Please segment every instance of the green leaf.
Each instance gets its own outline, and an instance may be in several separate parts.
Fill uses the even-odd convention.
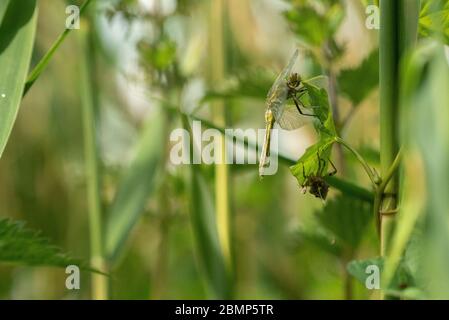
[[[306,105],[311,105],[318,119],[314,122],[315,128],[319,134],[320,138],[318,142],[307,149],[303,155],[294,166],[290,167],[292,174],[297,178],[299,185],[302,186],[307,177],[312,174],[318,175],[320,159],[322,159],[325,163],[323,170],[324,176],[328,167],[331,153],[331,146],[335,143],[336,133],[335,126],[326,90],[315,86],[304,81],[304,86],[307,88]]]
[[[266,72],[260,69],[248,69],[240,71],[234,78],[229,79],[222,84],[220,86],[208,91],[203,99],[205,101],[220,98],[251,98],[265,100],[267,95],[267,88],[270,88],[273,82],[273,78]]]
[[[2,0],[0,3],[0,158],[4,150],[18,113],[24,87],[31,58],[35,34],[37,17],[36,0],[24,0],[20,1],[12,0]]]
[[[105,251],[108,258],[113,261],[119,256],[130,233],[143,212],[146,203],[155,186],[155,179],[161,164],[161,159],[166,139],[165,134],[166,120],[166,116],[161,109],[150,116],[135,147],[135,155],[129,167],[124,173],[122,178],[119,184],[118,189],[109,212],[106,226],[105,243]]]
[[[328,30],[325,19],[317,13],[314,9],[306,7],[301,8],[297,8],[294,10],[287,11],[285,14],[286,19],[288,20],[293,31],[298,37],[302,41],[307,44],[314,46],[319,46],[325,41],[328,36]]]
[[[314,245],[321,250],[325,251],[328,253],[337,257],[340,257],[343,251],[343,248],[324,232],[321,232],[315,228],[313,231],[302,229],[296,232],[296,238],[297,241],[296,245],[302,245],[302,243],[309,243]]]
[[[51,244],[48,239],[41,236],[39,232],[33,231],[25,228],[23,222],[12,221],[11,219],[0,218],[0,263],[11,263],[23,265],[39,266],[53,266],[66,268],[69,265],[76,265],[85,270],[96,271],[91,269],[81,260],[70,257],[59,248]]]
[[[336,137],[336,131],[332,113],[330,106],[327,92],[325,88],[318,87],[310,83],[303,81],[303,86],[307,89],[307,93],[304,98],[308,100],[305,104],[312,106],[314,113],[317,117],[319,121],[314,121],[315,128],[319,134],[322,139],[332,138]]]
[[[347,271],[355,278],[363,284],[365,284],[366,280],[366,279],[369,275],[366,271],[366,270],[368,266],[372,266],[374,265],[378,267],[380,272],[379,276],[380,276],[383,268],[383,259],[379,257],[377,258],[368,259],[362,260],[355,260],[348,263],[347,267]]]
[[[393,298],[404,300],[422,300],[427,298],[427,297],[424,291],[419,288],[414,287],[410,287],[403,290],[395,290],[387,289],[385,292],[386,295]]]
[[[145,42],[139,42],[139,50],[143,60],[144,64],[148,64],[154,68],[154,69],[163,71],[170,67],[173,63],[176,57],[176,50],[177,48],[175,43],[166,37],[164,37],[154,44],[149,44]]]
[[[319,1],[324,8],[319,13],[316,9],[315,3],[312,1],[303,1],[299,4],[295,3],[292,9],[284,13],[293,31],[302,42],[313,47],[320,47],[328,40],[334,36],[344,18],[344,11],[340,1],[338,0],[334,0],[330,1]]]
[[[449,44],[449,2],[440,0],[427,0],[423,1],[419,20],[419,32],[420,36],[424,37],[428,37],[430,36],[434,37],[439,38],[447,45]]]
[[[299,185],[302,186],[309,175],[313,174],[317,175],[319,170],[319,159],[325,160],[324,173],[327,170],[332,146],[336,141],[332,138],[325,137],[327,138],[322,139],[317,143],[306,149],[306,151],[303,155],[298,161],[295,165],[290,167],[291,173],[295,176],[298,181]]]
[[[347,271],[359,281],[364,285],[368,276],[371,274],[366,272],[368,266],[374,265],[378,267],[380,272],[379,276],[382,278],[382,273],[384,269],[384,259],[380,257],[372,258],[373,259],[357,260],[351,261],[347,266]],[[398,291],[402,291],[407,288],[411,288],[415,287],[415,282],[412,276],[408,267],[405,263],[401,262],[394,276],[388,286],[385,287],[381,282],[381,289],[388,290]]]
[[[402,196],[400,221],[402,228],[396,231],[392,241],[393,245],[389,263],[393,264],[397,261],[413,234],[420,219],[425,226],[420,242],[420,251],[419,264],[422,269],[423,281],[431,299],[447,299],[449,295],[449,237],[448,227],[449,219],[448,213],[449,199],[446,194],[449,187],[449,133],[447,123],[449,116],[449,67],[444,47],[437,42],[426,43],[419,47],[415,51],[404,64],[402,96],[402,139],[405,149],[405,159],[404,192]]]
[[[327,201],[326,206],[316,213],[316,216],[320,224],[324,228],[337,238],[337,242],[341,242],[352,250],[356,250],[364,236],[368,226],[372,218],[372,209],[370,205],[365,202],[356,200],[342,195],[340,195],[335,198]]]
[[[220,247],[214,207],[213,198],[209,188],[198,165],[192,165],[191,176],[191,191],[190,195],[191,199],[191,218],[193,231],[195,238],[199,260],[207,279],[208,290],[217,298],[225,299],[230,297],[231,293],[228,269],[225,263],[224,257]]]
[[[338,82],[340,91],[349,98],[354,106],[358,106],[379,83],[379,52],[376,48],[357,68],[351,69],[346,69],[341,71],[338,77]]]

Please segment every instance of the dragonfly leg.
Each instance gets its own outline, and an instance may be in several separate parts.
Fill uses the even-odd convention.
[[[324,169],[326,164],[324,160],[325,159],[323,159],[319,156],[319,152],[317,150],[318,165],[317,176],[322,176],[323,174]]]
[[[299,105],[300,105],[304,107],[298,98],[294,95],[293,94],[292,98],[294,102],[299,113],[304,116],[311,116],[316,117],[316,115],[312,114],[308,114],[303,112],[300,107]]]
[[[302,172],[304,180],[301,186],[301,193],[305,194],[307,192],[308,178],[305,173],[305,168],[303,163],[302,166]]]
[[[333,169],[332,171],[328,173],[328,176],[332,176],[336,174],[337,173],[337,169],[333,163],[329,158],[328,160],[331,165]]]

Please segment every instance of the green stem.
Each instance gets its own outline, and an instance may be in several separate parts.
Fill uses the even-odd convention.
[[[380,211],[380,207],[385,190],[388,184],[393,177],[397,170],[399,166],[402,156],[402,147],[398,153],[390,168],[388,169],[387,173],[378,187],[376,191],[374,202],[373,211],[374,209],[374,215],[376,216],[378,233],[380,231],[381,217],[382,215]],[[397,208],[391,209],[396,210]]]
[[[396,161],[399,151],[399,94],[401,86],[400,71],[401,59],[409,48],[416,42],[419,11],[419,0],[380,0],[381,25],[379,46],[380,52],[380,143],[381,175],[385,180],[382,185],[383,190],[377,190],[374,206],[380,221],[380,256],[387,256],[391,237],[396,221],[396,214],[382,215],[381,212],[395,212],[397,208],[397,200],[399,192],[399,176],[395,167],[400,160]]]
[[[90,247],[91,263],[92,267],[106,273],[106,267],[103,252],[102,221],[100,186],[100,179],[98,159],[98,151],[95,109],[96,101],[94,97],[94,89],[95,81],[93,81],[92,64],[91,58],[93,57],[92,47],[87,34],[82,32],[82,46],[83,50],[81,68],[81,79],[80,83],[81,87],[81,93],[82,115],[84,138],[85,168],[87,191],[87,199],[90,237]],[[108,285],[107,278],[98,274],[92,274],[91,282],[92,298],[98,300],[102,300],[107,299]]]
[[[371,168],[361,155],[345,141],[341,138],[336,136],[335,141],[338,143],[342,145],[350,151],[360,163],[366,172],[372,183],[374,189],[376,189],[378,184],[380,183],[380,180],[377,174]]]
[[[35,82],[46,68],[57,50],[61,45],[64,41],[72,29],[65,29],[63,33],[56,40],[48,51],[31,72],[27,79],[24,89],[23,93],[23,97],[26,95]],[[86,0],[80,8],[80,17],[88,5],[92,0]]]
[[[220,137],[219,145],[221,158],[221,162],[215,165],[215,193],[217,229],[222,252],[230,272],[232,268],[231,229],[231,220],[229,204],[229,168],[225,161],[227,154],[225,139],[224,135]],[[225,74],[224,39],[224,18],[225,0],[215,0],[210,3],[210,25],[209,40],[211,61],[210,66],[209,80],[212,85],[223,83]],[[212,102],[211,107],[214,122],[222,126],[226,126],[226,108],[223,100]]]
[[[394,156],[397,152],[398,148],[397,135],[398,102],[399,82],[398,76],[399,68],[399,6],[398,1],[385,0],[381,0],[380,4],[381,16],[380,45],[380,143],[381,175],[385,176],[388,169],[393,162]],[[381,216],[380,210],[388,211],[396,208],[398,186],[396,177],[388,186],[388,196],[380,194],[376,195],[374,204],[375,214],[379,222],[380,252],[381,256],[386,256],[386,248],[394,223],[394,216]]]

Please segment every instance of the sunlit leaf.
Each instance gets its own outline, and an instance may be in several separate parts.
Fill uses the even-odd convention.
[[[419,32],[422,37],[427,37],[432,36],[443,40],[445,44],[449,44],[449,2],[442,0],[426,0],[422,2],[422,8],[420,13],[419,24]]]

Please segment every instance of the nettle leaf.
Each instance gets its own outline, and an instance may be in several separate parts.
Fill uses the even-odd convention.
[[[296,8],[285,13],[285,16],[289,23],[293,31],[301,40],[307,44],[315,46],[319,46],[325,41],[328,36],[328,31],[325,19],[317,13],[314,9],[307,7],[301,8]]]
[[[364,285],[365,285],[368,276],[372,275],[372,271],[367,268],[370,266],[377,266],[379,269],[379,275],[382,280],[382,273],[384,269],[384,260],[381,256],[380,257],[362,260],[355,260],[348,263],[347,267],[347,271],[354,277]],[[399,265],[393,278],[386,289],[381,282],[381,288],[387,291],[387,295],[390,290],[393,294],[394,297],[408,289],[416,288],[415,282],[407,265],[403,261]]]
[[[294,166],[290,167],[291,172],[297,179],[300,185],[302,185],[306,179],[306,177],[312,174],[318,174],[320,159],[324,160],[325,164],[323,169],[325,173],[328,168],[332,145],[335,143],[336,133],[335,126],[326,90],[318,87],[306,82],[303,83],[307,90],[307,104],[311,105],[318,119],[313,123],[320,137],[318,142],[307,149],[303,155]]]
[[[320,3],[324,8],[323,13],[317,11],[314,3],[308,1],[304,1],[298,5],[296,5],[289,11],[285,12],[285,16],[289,23],[293,31],[301,41],[311,46],[319,47],[322,45],[335,34],[344,18],[344,11],[340,1],[338,0],[333,0],[331,1],[320,1]]]
[[[19,222],[4,218],[0,220],[0,263],[10,263],[34,266],[40,265],[45,266],[67,267],[69,265],[75,265],[86,270],[95,271],[87,266],[87,264],[81,260],[73,258],[64,252],[58,247],[51,244],[48,239],[42,236],[39,232],[31,230],[25,228],[23,222]]]
[[[384,263],[383,258],[379,257],[375,258],[360,260],[354,260],[348,263],[347,266],[347,271],[355,278],[363,284],[365,284],[367,278],[370,274],[371,273],[367,273],[367,268],[370,266],[376,266],[378,267],[380,272],[380,276],[383,269],[383,265]]]
[[[378,86],[379,82],[379,52],[376,48],[356,69],[346,69],[340,72],[338,79],[339,88],[342,93],[349,98],[354,106],[359,105],[368,95],[372,90]]]
[[[267,90],[273,83],[273,76],[261,69],[247,69],[238,73],[235,77],[228,79],[222,84],[208,91],[203,99],[205,101],[216,99],[231,98],[250,98],[266,100]]]
[[[422,7],[420,14],[419,21],[419,32],[420,36],[425,37],[434,36],[441,39],[445,44],[449,45],[449,2],[441,0],[428,0],[423,2]]]
[[[306,149],[306,151],[303,155],[298,161],[295,165],[290,167],[291,172],[296,178],[298,182],[302,187],[307,177],[312,174],[317,174],[319,170],[319,159],[325,160],[324,173],[327,170],[331,153],[331,147],[336,141],[332,138],[325,137],[327,138],[322,139],[317,143]]]
[[[332,113],[332,109],[330,107],[328,96],[326,89],[314,85],[310,83],[304,81],[303,84],[307,91],[307,97],[312,108],[319,121],[314,121],[315,128],[322,138],[336,137],[336,131]]]
[[[301,245],[305,243],[309,243],[326,252],[334,256],[339,257],[342,255],[343,249],[339,244],[334,241],[326,232],[319,230],[315,227],[313,231],[306,229],[301,229],[297,231],[296,236],[296,245]]]
[[[353,250],[357,249],[372,219],[371,205],[365,202],[340,195],[333,199],[326,202],[326,206],[315,214],[321,226],[337,238],[337,242],[342,242],[344,246]]]

